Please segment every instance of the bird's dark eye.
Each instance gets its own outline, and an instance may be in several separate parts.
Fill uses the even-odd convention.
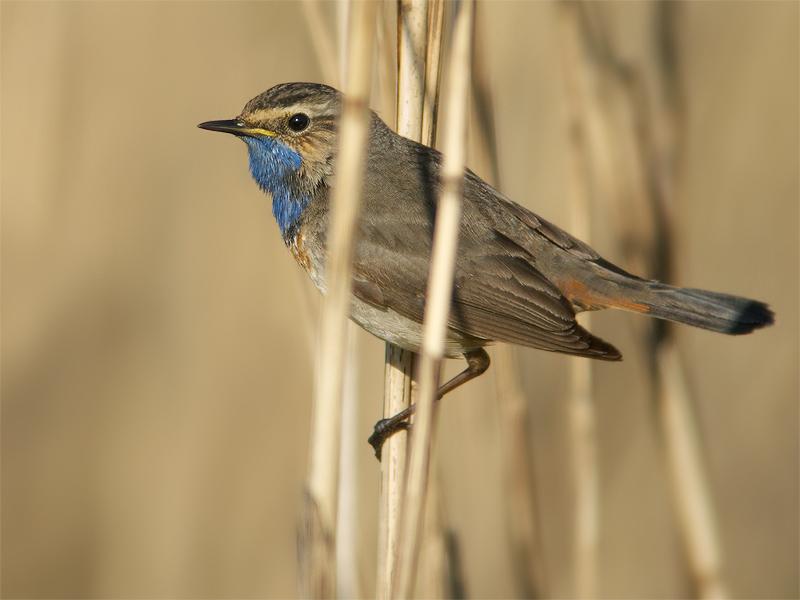
[[[289,118],[288,125],[291,130],[295,132],[300,132],[306,129],[310,122],[309,118],[306,114],[298,113],[293,115]]]

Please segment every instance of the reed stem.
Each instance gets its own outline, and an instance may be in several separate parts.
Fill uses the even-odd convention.
[[[301,566],[306,595],[318,598],[333,598],[336,589],[335,576],[336,519],[337,511],[344,359],[346,355],[354,243],[353,237],[361,195],[369,124],[368,103],[371,83],[375,14],[375,2],[354,0],[350,12],[351,17],[347,77],[342,112],[337,160],[337,180],[331,197],[332,213],[328,241],[328,254],[326,268],[328,289],[323,308],[318,362],[319,368],[312,409],[310,462],[307,482],[304,518],[303,562]]]
[[[661,112],[651,110],[639,71],[631,64],[618,58],[609,41],[598,6],[586,3],[571,2],[561,5],[565,27],[574,50],[566,69],[577,83],[574,94],[582,99],[579,116],[584,137],[580,140],[592,178],[592,188],[606,209],[617,217],[618,233],[628,269],[662,280],[670,279],[672,208],[675,202],[682,135],[681,100],[674,32],[670,27],[679,3],[653,4],[661,54],[656,74],[662,84]],[[670,327],[660,321],[642,325],[637,331],[641,348],[648,358],[647,366],[658,411],[655,415],[659,426],[680,528],[696,593],[700,598],[721,598],[726,596],[719,537],[691,404],[691,399]],[[661,147],[657,142],[653,129],[660,135]]]
[[[302,0],[301,4],[312,43],[325,82],[331,85],[340,86],[343,79],[337,65],[337,51],[330,30],[326,25],[322,10],[321,0]]]
[[[399,0],[397,18],[398,60],[397,91],[397,132],[408,138],[421,142],[425,84],[425,64],[427,35],[428,5],[425,0]],[[382,479],[381,492],[378,571],[376,581],[378,599],[385,600],[391,597],[396,575],[399,538],[400,514],[406,475],[407,445],[408,435],[401,431],[386,440],[382,451],[381,474]],[[389,417],[407,408],[412,403],[412,383],[415,354],[386,342],[386,356],[383,416]]]
[[[518,597],[541,598],[548,596],[546,571],[541,539],[531,438],[529,403],[522,387],[515,348],[508,344],[499,344],[492,352],[495,385],[501,421],[503,454],[505,515],[513,569]],[[475,168],[490,175],[484,178],[497,189],[502,189],[499,164],[492,92],[483,46],[485,29],[482,25],[481,15],[482,5],[478,4],[476,8],[475,41],[475,55],[473,65],[473,103],[472,110],[476,125]]]
[[[585,359],[572,359],[570,367],[570,394],[568,415],[572,461],[573,491],[575,502],[573,539],[574,549],[575,592],[577,597],[589,599],[597,596],[598,552],[600,525],[599,516],[600,508],[596,412],[592,395],[592,363]],[[591,188],[590,151],[587,145],[587,134],[583,117],[588,109],[589,100],[585,88],[586,83],[580,77],[585,74],[576,68],[580,60],[580,47],[579,32],[575,29],[572,11],[576,10],[574,5],[562,6],[559,16],[562,33],[568,129],[573,171],[571,179],[573,188],[570,198],[571,232],[580,239],[590,243]],[[582,326],[590,327],[590,315],[584,314],[581,318]]]
[[[433,417],[433,404],[437,390],[439,368],[444,355],[460,222],[466,152],[467,100],[469,96],[474,18],[474,1],[466,0],[458,3],[454,19],[453,42],[451,48],[443,164],[441,174],[441,194],[437,208],[426,307],[423,325],[423,342],[419,369],[420,391],[414,423],[409,469],[401,520],[401,538],[398,579],[392,595],[396,598],[409,598],[413,593],[425,503],[425,496],[428,478]]]

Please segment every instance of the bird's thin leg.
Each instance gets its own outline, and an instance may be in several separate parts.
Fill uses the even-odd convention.
[[[441,386],[437,392],[435,400],[439,400],[445,395],[465,383],[483,374],[489,368],[490,358],[484,349],[481,348],[464,353],[464,357],[467,362],[467,368]],[[409,425],[408,420],[415,411],[416,405],[414,404],[394,415],[380,420],[375,424],[373,433],[368,440],[375,452],[376,456],[380,461],[382,446],[386,439],[398,431],[408,429]]]

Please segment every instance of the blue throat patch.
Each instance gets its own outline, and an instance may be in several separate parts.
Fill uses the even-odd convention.
[[[295,224],[310,201],[310,197],[298,191],[292,180],[302,164],[301,156],[282,143],[271,138],[241,137],[248,144],[250,172],[262,190],[271,194],[273,199],[273,213],[284,239],[291,227]]]

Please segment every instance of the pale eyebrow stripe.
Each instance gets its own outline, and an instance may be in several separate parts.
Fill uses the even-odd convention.
[[[324,103],[312,104],[305,103],[277,108],[269,108],[259,109],[251,113],[242,116],[252,119],[263,121],[267,121],[284,116],[288,116],[299,112],[306,113],[310,112],[316,114],[315,119],[320,120],[326,118],[333,118],[336,116],[325,111],[330,107],[329,101]]]

